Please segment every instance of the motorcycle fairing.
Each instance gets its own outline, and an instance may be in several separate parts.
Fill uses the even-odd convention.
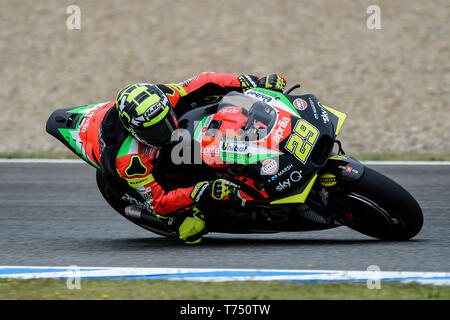
[[[290,199],[296,203],[304,202],[309,192],[307,187],[318,171],[326,162],[331,152],[334,141],[336,130],[338,132],[345,118],[338,113],[332,113],[334,109],[325,109],[313,94],[294,96],[260,88],[254,88],[244,93],[231,92],[224,97],[213,114],[203,116],[201,121],[194,129],[194,140],[199,143],[203,162],[211,167],[222,168],[234,165],[243,165],[251,167],[256,171],[269,167],[274,167],[279,170],[267,170],[266,174],[261,176],[262,181],[256,181],[259,185],[258,192],[264,191],[264,198],[283,195],[283,199],[296,195]],[[257,105],[258,111],[253,113],[258,119],[254,123],[267,130],[267,134],[260,136],[256,139],[250,138],[244,141],[240,135],[239,130],[251,128],[252,111]],[[251,200],[252,196],[246,199]]]
[[[329,107],[322,104],[320,105],[328,111],[329,111],[329,115],[331,119],[332,124],[335,129],[335,133],[336,137],[338,135],[347,116],[346,114],[330,107]]]
[[[73,152],[93,167],[99,168],[99,161],[100,157],[99,150],[98,129],[106,113],[115,103],[115,101],[82,106],[75,108],[71,108],[59,109],[53,112],[49,118],[46,125],[46,131],[64,144]]]
[[[321,173],[331,173],[336,176],[337,183],[356,182],[363,176],[364,172],[364,165],[355,159],[349,156],[345,155],[331,155],[326,165],[322,168]]]
[[[309,193],[317,178],[317,174],[315,174],[303,187],[303,188],[297,190],[292,194],[280,199],[270,202],[271,205],[279,204],[298,203],[304,203],[308,197]],[[298,191],[301,190],[300,192]]]

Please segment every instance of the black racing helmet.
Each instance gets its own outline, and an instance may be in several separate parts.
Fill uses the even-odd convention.
[[[172,133],[178,126],[176,118],[174,114],[173,107],[167,97],[157,86],[146,83],[128,85],[119,92],[116,99],[116,108],[120,119],[124,126],[130,133],[135,138],[142,143],[158,148],[170,142]]]

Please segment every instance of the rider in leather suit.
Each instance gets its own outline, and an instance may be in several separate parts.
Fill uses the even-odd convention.
[[[115,105],[105,114],[99,130],[100,162],[102,181],[112,190],[122,183],[122,188],[131,188],[136,196],[145,200],[147,210],[164,221],[172,233],[189,244],[200,242],[202,237],[207,231],[203,214],[196,205],[204,201],[219,200],[227,200],[234,191],[235,185],[224,179],[218,179],[214,181],[202,181],[193,186],[168,189],[164,182],[164,163],[159,163],[160,156],[171,139],[171,135],[178,127],[177,118],[185,112],[195,107],[218,101],[222,96],[231,91],[243,91],[255,87],[259,87],[282,91],[286,84],[285,78],[275,74],[260,78],[249,75],[237,75],[218,73],[202,73],[181,83],[159,84],[154,85],[146,83],[130,84],[118,92]]]

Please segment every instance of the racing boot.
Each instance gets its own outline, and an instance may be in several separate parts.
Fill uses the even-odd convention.
[[[197,244],[201,242],[203,235],[207,233],[206,226],[203,213],[196,207],[193,207],[191,212],[181,223],[178,228],[178,237],[182,240],[184,240],[186,244]]]

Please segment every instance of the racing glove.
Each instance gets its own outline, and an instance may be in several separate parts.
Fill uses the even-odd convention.
[[[243,92],[252,88],[258,87],[259,85],[259,78],[255,76],[243,74],[238,77],[238,79],[240,83],[242,91]]]
[[[287,83],[286,79],[282,75],[273,74],[260,78],[250,75],[245,75],[245,74],[238,77],[240,82],[242,91],[244,92],[249,89],[257,87],[278,91],[282,92],[284,89]]]
[[[190,196],[196,203],[200,203],[209,200],[229,200],[232,195],[236,193],[237,185],[225,179],[218,179],[213,181],[203,181],[196,184],[193,189]]]
[[[287,83],[286,79],[283,76],[275,74],[273,74],[263,77],[258,80],[258,87],[259,87],[276,91],[282,92],[284,89]]]

